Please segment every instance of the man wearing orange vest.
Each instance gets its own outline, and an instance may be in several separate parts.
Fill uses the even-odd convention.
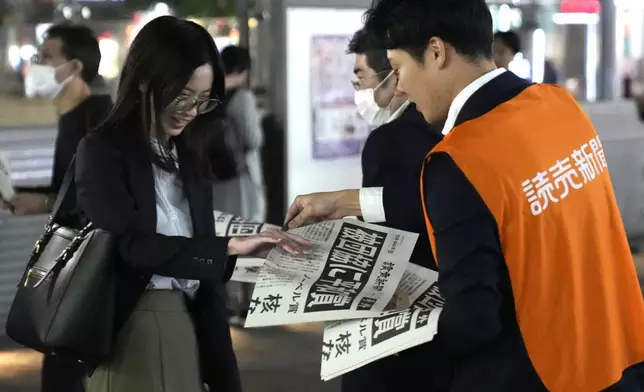
[[[638,392],[636,372],[644,358],[644,303],[608,171],[602,145],[588,117],[569,94],[557,86],[527,83],[495,65],[492,59],[492,19],[484,0],[376,0],[365,16],[365,30],[380,37],[399,79],[399,89],[407,94],[430,124],[444,122],[444,139],[427,155],[420,181],[428,233],[439,268],[439,285],[445,300],[434,342],[455,361],[451,390],[455,392],[597,392]],[[364,210],[362,189],[298,197],[286,216],[293,227],[312,219],[334,218]],[[406,208],[387,203],[380,199],[381,207]]]
[[[587,116],[569,94],[558,86],[526,83],[504,69],[497,69],[492,58],[492,20],[484,0],[379,0],[366,14],[366,29],[380,36],[399,79],[399,87],[415,102],[427,121],[435,123],[445,119],[444,138],[426,157],[421,182],[428,233],[439,265],[440,288],[446,300],[439,323],[437,344],[446,344],[457,360],[452,391],[636,391],[635,366],[644,360],[644,303],[611,182],[601,142]]]

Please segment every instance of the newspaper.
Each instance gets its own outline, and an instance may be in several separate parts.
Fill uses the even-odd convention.
[[[305,254],[292,256],[277,248],[272,250],[261,270],[253,293],[245,327],[271,326],[295,323],[351,319],[378,316],[385,308],[391,299],[406,269],[418,235],[413,233],[378,226],[358,221],[342,220],[332,220],[298,228],[289,231],[312,240],[313,245]]]
[[[410,262],[386,310],[397,310],[413,308],[427,309],[431,309],[443,306],[444,300],[440,294],[438,286],[438,272],[425,268]]]
[[[218,211],[213,211],[215,223],[215,230],[216,236],[231,237],[240,237],[258,234],[268,229],[280,229],[280,227],[266,223],[261,223],[255,222],[230,214]]]
[[[325,328],[322,349],[321,379],[326,381],[380,359],[418,345],[431,341],[437,332],[438,320],[442,307],[429,310],[421,309],[410,309],[385,312],[379,317],[356,320],[329,323]]]
[[[394,295],[387,308],[391,309],[377,317],[327,323],[324,332],[322,352],[321,379],[328,380],[385,357],[424,343],[431,341],[437,332],[438,317],[442,308],[444,301],[439,292],[437,283],[438,273],[414,264],[410,263],[402,278]]]
[[[248,257],[239,257],[232,275],[230,279],[232,281],[247,283],[256,283],[259,273],[259,272],[265,261],[265,259]]]
[[[240,217],[218,211],[214,211],[215,227],[216,236],[224,236],[231,237],[248,236],[260,233],[268,229],[280,229],[279,226],[263,223],[254,222]],[[265,259],[249,257],[238,257],[234,271],[230,280],[239,282],[252,283],[256,281],[260,269],[264,263]]]
[[[0,198],[5,201],[11,200],[15,194],[11,178],[11,172],[10,163],[8,158],[6,154],[0,151]]]

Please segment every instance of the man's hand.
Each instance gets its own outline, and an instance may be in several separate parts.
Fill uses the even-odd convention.
[[[23,192],[23,193],[16,193],[9,203],[13,208],[13,213],[17,215],[28,215],[43,214],[49,212],[47,204],[48,196],[44,194]]]
[[[298,196],[288,210],[285,219],[285,226],[291,229],[315,222],[342,218],[348,216],[361,216],[359,189],[330,192],[318,193]]]

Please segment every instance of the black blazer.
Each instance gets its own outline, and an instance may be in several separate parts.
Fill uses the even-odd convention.
[[[385,226],[417,233],[419,237],[413,252],[411,261],[426,268],[437,270],[426,229],[420,193],[420,174],[423,161],[427,153],[443,138],[439,129],[427,123],[414,104],[410,104],[400,117],[377,128],[369,135],[362,153],[363,187],[384,187],[383,200],[387,221],[382,222]]]
[[[135,143],[130,136],[137,130],[125,126],[120,129],[100,129],[86,137],[79,145],[76,162],[76,182],[78,203],[85,217],[97,227],[119,235],[119,259],[117,263],[120,275],[117,290],[115,327],[118,332],[133,310],[153,274],[201,280],[201,285],[194,301],[188,301],[199,343],[203,378],[214,391],[236,392],[241,390],[238,370],[231,340],[224,298],[223,284],[230,278],[237,258],[227,256],[228,238],[215,237],[212,198],[212,185],[209,181],[188,180],[189,176],[181,173],[190,207],[194,233],[194,238],[167,236],[156,233],[156,203],[152,165],[142,143]],[[179,160],[186,156],[185,148],[179,139],[177,146]]]
[[[381,185],[384,189],[383,200],[387,221],[382,223],[385,226],[418,233],[419,238],[413,252],[411,261],[426,268],[437,269],[431,249],[425,224],[420,193],[420,174],[424,157],[442,138],[439,128],[429,125],[413,104],[404,111],[400,117],[376,129],[369,135],[362,154],[363,187],[377,187]],[[416,390],[438,392],[447,391],[451,377],[451,363],[438,347],[428,344],[423,344],[364,366],[343,376],[342,381],[342,392],[375,392],[408,391]]]
[[[65,175],[72,161],[81,140],[89,131],[102,123],[108,115],[112,108],[112,101],[110,95],[91,95],[74,108],[61,116],[58,121],[57,134],[55,142],[51,182],[50,186],[40,187],[16,187],[17,192],[32,192],[36,193],[58,195]],[[80,229],[81,225],[78,214],[74,184],[71,185],[68,192],[61,205],[57,222],[64,226]]]

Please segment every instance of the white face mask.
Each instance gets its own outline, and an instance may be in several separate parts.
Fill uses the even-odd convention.
[[[30,64],[28,73],[25,78],[25,92],[28,97],[32,97],[36,95],[46,98],[53,99],[61,93],[66,81],[62,82],[63,83],[57,81],[55,75],[57,69],[51,66],[36,64]]]
[[[375,91],[386,83],[393,73],[393,70],[379,85],[374,88],[364,89],[355,91],[355,103],[359,113],[363,118],[366,121],[372,126],[378,127],[386,123],[392,115],[392,111],[390,107],[391,101],[385,108],[381,108],[377,103],[375,99]]]

